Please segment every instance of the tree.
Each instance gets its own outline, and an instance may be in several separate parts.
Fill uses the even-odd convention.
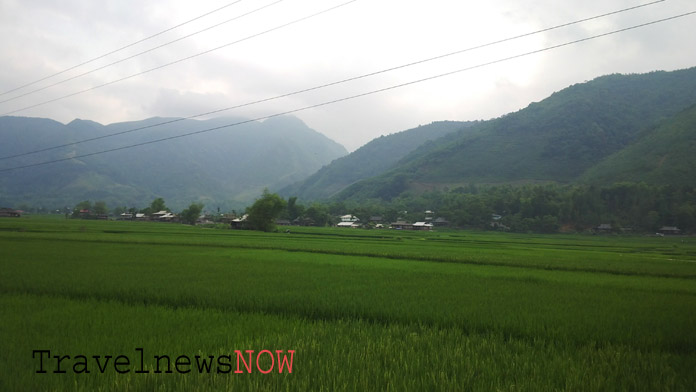
[[[97,215],[105,215],[108,213],[108,209],[106,203],[103,201],[98,201],[94,203],[93,210],[94,208],[93,213]]]
[[[76,217],[80,216],[80,211],[84,210],[88,211],[90,212],[87,212],[91,214],[92,206],[91,202],[88,200],[79,203],[75,206],[72,213],[73,217]]]
[[[183,210],[180,215],[180,218],[183,223],[186,223],[194,226],[200,214],[203,209],[204,205],[199,203],[192,203],[189,207]]]
[[[316,202],[314,202],[310,207],[306,209],[304,216],[310,219],[314,222],[314,225],[321,227],[325,226],[329,223],[330,219],[326,206]]]
[[[150,208],[152,212],[153,213],[161,211],[169,211],[165,204],[164,199],[160,197],[153,200],[151,204]]]
[[[287,218],[291,221],[303,215],[305,209],[301,204],[297,204],[297,197],[293,196],[288,199],[287,204]]]
[[[281,197],[276,194],[269,193],[267,189],[265,189],[262,195],[252,206],[247,208],[247,212],[248,216],[247,221],[251,229],[263,231],[273,231],[275,228],[275,220],[284,210],[286,203]]]

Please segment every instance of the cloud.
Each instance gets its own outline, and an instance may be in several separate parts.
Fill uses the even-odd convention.
[[[300,0],[283,2],[235,21],[120,64],[0,106],[0,114],[103,84],[229,43],[238,42],[216,51],[99,89],[20,112],[19,115],[48,117],[66,122],[78,117],[106,123],[135,120],[153,116],[186,116],[260,100],[404,64],[635,5],[631,0],[610,1],[590,0],[569,5],[550,0],[536,0],[522,3],[510,0],[497,0],[476,3],[435,0],[426,3],[389,0],[377,2],[359,1],[317,17],[248,39],[244,39],[341,3],[341,1]],[[494,117],[519,109],[569,85],[610,73],[627,73],[684,68],[696,65],[696,54],[687,38],[696,34],[696,16],[684,18],[464,72],[344,102],[296,113],[309,125],[353,150],[375,137],[438,120],[470,120]],[[64,69],[187,20],[229,3],[223,0],[202,4],[181,0],[147,3],[130,0],[103,3],[74,0],[21,2],[9,0],[0,2],[0,35],[10,38],[0,41],[3,61],[0,77],[0,93]],[[303,94],[237,109],[224,115],[252,118],[292,110],[462,69],[691,10],[690,0],[671,0],[648,7],[407,68]],[[262,4],[242,2],[127,50],[63,75],[72,76],[252,11]]]

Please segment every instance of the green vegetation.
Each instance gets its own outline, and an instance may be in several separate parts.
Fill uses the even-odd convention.
[[[605,184],[621,179],[625,181],[645,181],[652,184],[683,184],[694,185],[694,171],[696,167],[696,113],[696,106],[693,106],[657,127],[648,130],[636,141],[622,150],[612,155],[585,173],[583,180],[588,183]]]
[[[409,153],[426,143],[430,143],[452,133],[473,126],[472,122],[440,121],[374,139],[350,154],[335,160],[304,180],[281,189],[279,194],[289,196],[296,196],[305,201],[326,199],[336,194],[356,181],[379,175],[390,169]]]
[[[653,185],[696,186],[696,176],[688,175],[695,170],[692,151],[696,136],[693,115],[680,113],[696,104],[696,68],[670,72],[655,72],[639,75],[608,75],[585,83],[573,85],[523,109],[492,120],[479,122],[466,129],[417,148],[384,173],[353,183],[334,197],[339,200],[353,200],[375,198],[388,200],[408,191],[419,192],[425,189],[456,187],[469,184],[515,184],[553,182],[565,184],[595,181],[604,185],[625,181],[645,182]],[[658,147],[654,152],[643,154],[654,147]],[[610,157],[606,164],[600,163]]]
[[[381,216],[386,223],[394,222],[399,218],[411,221],[423,221],[426,210],[434,210],[437,217],[445,217],[452,227],[521,232],[554,233],[559,231],[570,232],[580,232],[592,230],[601,224],[610,224],[612,232],[654,233],[664,226],[676,226],[684,233],[696,231],[696,188],[689,186],[678,187],[670,185],[658,186],[641,183],[617,183],[609,186],[574,185],[564,186],[550,184],[546,185],[502,186],[464,186],[444,191],[405,192],[389,200],[375,199],[362,199],[328,202],[323,204],[313,203],[313,212],[320,211],[335,215],[353,213],[363,222],[368,222],[371,216]],[[294,203],[294,210],[302,211],[304,206]],[[501,215],[501,220],[492,220],[493,214]]]
[[[203,209],[204,205],[199,203],[192,203],[188,208],[184,209],[181,213],[180,218],[182,222],[187,224],[194,225],[199,217]]]
[[[371,231],[318,228],[293,228],[292,233],[217,230],[142,222],[87,221],[32,217],[0,220],[0,243],[6,256],[0,260],[0,360],[2,390],[366,390],[693,390],[696,386],[696,245],[693,238],[558,235],[552,236],[444,231],[440,232]],[[37,364],[31,350],[49,349],[56,355],[137,355],[136,348],[142,347],[146,355],[225,355],[237,350],[295,350],[293,373],[252,374],[178,373],[118,374],[112,367],[103,374],[54,374],[55,360],[46,374],[36,374]],[[157,365],[146,359],[148,370]]]
[[[247,209],[248,215],[248,222],[251,229],[255,230],[266,231],[266,232],[275,230],[275,221],[286,207],[286,202],[276,194],[269,193],[268,190],[264,190],[262,196],[254,202],[254,204]]]
[[[87,158],[77,158],[55,164],[8,172],[0,176],[0,207],[26,205],[51,211],[60,210],[84,200],[101,200],[112,206],[124,206],[144,209],[155,197],[163,197],[172,209],[180,211],[194,201],[226,210],[244,208],[266,187],[277,189],[305,178],[333,160],[348,153],[344,147],[308,127],[296,117],[286,116],[224,128],[224,126],[246,121],[241,118],[220,118],[204,120],[177,120],[172,118],[153,118],[140,121],[105,125],[89,121],[77,120],[65,125],[52,120],[33,118],[0,116],[0,158],[70,143],[77,141],[135,129],[140,131],[100,140],[96,143],[82,143],[0,162],[0,168],[8,168],[91,153],[212,128],[221,128],[203,135],[181,138]]]

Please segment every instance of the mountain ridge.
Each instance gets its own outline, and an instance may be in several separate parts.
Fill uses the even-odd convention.
[[[306,177],[334,159],[347,154],[344,147],[320,133],[306,126],[301,120],[285,115],[268,122],[250,122],[210,132],[205,130],[241,122],[245,119],[223,118],[200,120],[155,117],[142,120],[103,125],[93,121],[76,119],[65,125],[54,120],[20,117],[0,117],[0,135],[4,142],[0,148],[0,157],[8,156],[121,132],[122,135],[62,147],[39,154],[29,154],[2,162],[2,168],[20,166],[48,160],[69,159],[65,162],[6,172],[0,179],[0,203],[11,205],[23,203],[71,206],[81,200],[105,200],[110,205],[144,206],[156,197],[164,197],[171,207],[182,208],[193,201],[225,208],[241,208],[258,196],[264,188],[284,186]],[[79,158],[92,153],[137,144],[141,146]],[[200,134],[184,137],[179,136],[196,131],[207,131]],[[149,143],[162,138],[172,138],[163,142]],[[175,120],[159,127],[154,125]],[[129,131],[143,127],[135,133]]]
[[[685,108],[696,103],[696,67],[672,72],[657,71],[646,74],[621,75],[617,74],[602,76],[585,83],[574,84],[524,108],[495,119],[479,122],[466,132],[460,132],[445,143],[421,146],[415,149],[390,170],[380,175],[356,182],[335,196],[337,200],[377,198],[387,200],[407,191],[461,186],[468,183],[489,184],[529,183],[541,182],[570,183],[580,182],[584,173],[607,157],[628,146],[641,136],[641,132],[674,117]],[[612,178],[619,183],[623,178]]]

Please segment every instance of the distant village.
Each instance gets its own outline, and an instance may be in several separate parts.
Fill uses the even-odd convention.
[[[385,222],[382,216],[372,216],[364,223],[356,215],[348,214],[335,217],[334,227],[350,229],[383,229],[425,231],[431,231],[437,228],[450,228],[450,222],[442,217],[435,217],[434,211],[426,210],[422,221],[408,222],[400,218],[390,223]],[[148,214],[137,212],[124,212],[115,216],[107,214],[97,214],[87,208],[75,211],[72,215],[66,214],[66,218],[71,218],[99,220],[140,221],[147,222],[182,223],[178,215],[169,211],[163,210]],[[241,230],[248,229],[247,223],[248,215],[244,214],[227,213],[225,214],[201,214],[196,221],[196,225],[223,225],[233,229]],[[602,223],[591,229],[593,234],[629,234],[633,232],[632,228],[615,227],[608,223]],[[302,226],[306,227],[317,226],[311,218],[299,217],[293,220],[281,219],[275,219],[276,226]],[[490,230],[509,231],[508,227],[501,223],[502,215],[492,214],[490,224]],[[0,218],[21,218],[24,212],[16,209],[3,207],[0,211]],[[678,235],[683,234],[679,228],[674,226],[661,226],[654,235]]]

